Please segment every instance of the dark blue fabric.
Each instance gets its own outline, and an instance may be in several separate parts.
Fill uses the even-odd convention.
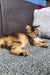
[[[46,0],[26,0],[28,1],[39,5],[46,6]]]

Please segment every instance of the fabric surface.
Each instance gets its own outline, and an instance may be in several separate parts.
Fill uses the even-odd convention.
[[[38,5],[40,9],[45,8],[45,6],[39,5]]]
[[[50,38],[50,7],[46,7],[48,8],[44,8],[39,10],[35,10],[34,12],[34,16],[33,25],[40,25],[39,32],[39,36],[41,37]]]
[[[0,75],[50,75],[50,44],[50,40],[46,40],[46,43],[49,44],[49,47],[47,48],[36,47],[30,46],[29,46],[24,49],[27,49],[29,53],[29,55],[25,57],[23,56],[19,56],[8,53],[10,52],[6,49],[1,49],[0,47]]]
[[[33,19],[33,13],[34,9],[38,9],[38,6],[35,4],[29,3],[23,0],[1,0],[1,5],[2,13],[3,27],[3,34],[11,33],[16,32],[26,32],[25,28],[26,24],[30,24],[31,26]]]
[[[3,29],[2,26],[3,28],[2,21],[2,17],[1,6],[1,1],[0,4],[0,37],[1,37],[3,33]]]

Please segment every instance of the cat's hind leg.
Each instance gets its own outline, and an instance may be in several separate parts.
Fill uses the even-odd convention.
[[[0,38],[0,47],[5,47],[5,42],[4,37],[2,38]]]
[[[16,49],[12,49],[11,48],[10,53],[17,55],[22,55],[27,56],[28,55],[28,51],[26,50],[20,50]]]
[[[20,43],[21,44],[17,43],[16,44],[15,42],[11,48],[10,53],[18,55],[24,55],[24,56],[28,55],[28,51],[26,50],[22,50],[22,44]]]

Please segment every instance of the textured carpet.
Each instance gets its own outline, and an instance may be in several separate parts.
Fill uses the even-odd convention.
[[[29,51],[29,55],[25,57],[24,56],[20,56],[14,55],[9,53],[8,50],[0,48],[0,75],[50,75],[50,40],[46,40],[49,45],[49,47],[47,48],[35,47],[31,46],[24,48],[27,49]]]

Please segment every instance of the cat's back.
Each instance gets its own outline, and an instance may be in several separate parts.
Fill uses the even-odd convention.
[[[4,36],[7,38],[5,39],[9,39],[13,41],[18,41],[22,43],[23,47],[28,44],[29,44],[29,40],[27,36],[26,35],[26,34],[18,32],[14,32],[16,33],[12,33]],[[8,40],[8,41],[9,41],[10,40]]]
[[[27,38],[26,34],[18,32],[17,32],[13,34],[15,35],[13,36],[17,36],[15,37],[21,40],[26,41],[28,40],[28,36]]]
[[[18,32],[14,33],[16,37],[19,37],[17,39],[21,41],[23,45],[28,45],[29,44],[29,40],[27,36],[26,35],[26,34]]]

